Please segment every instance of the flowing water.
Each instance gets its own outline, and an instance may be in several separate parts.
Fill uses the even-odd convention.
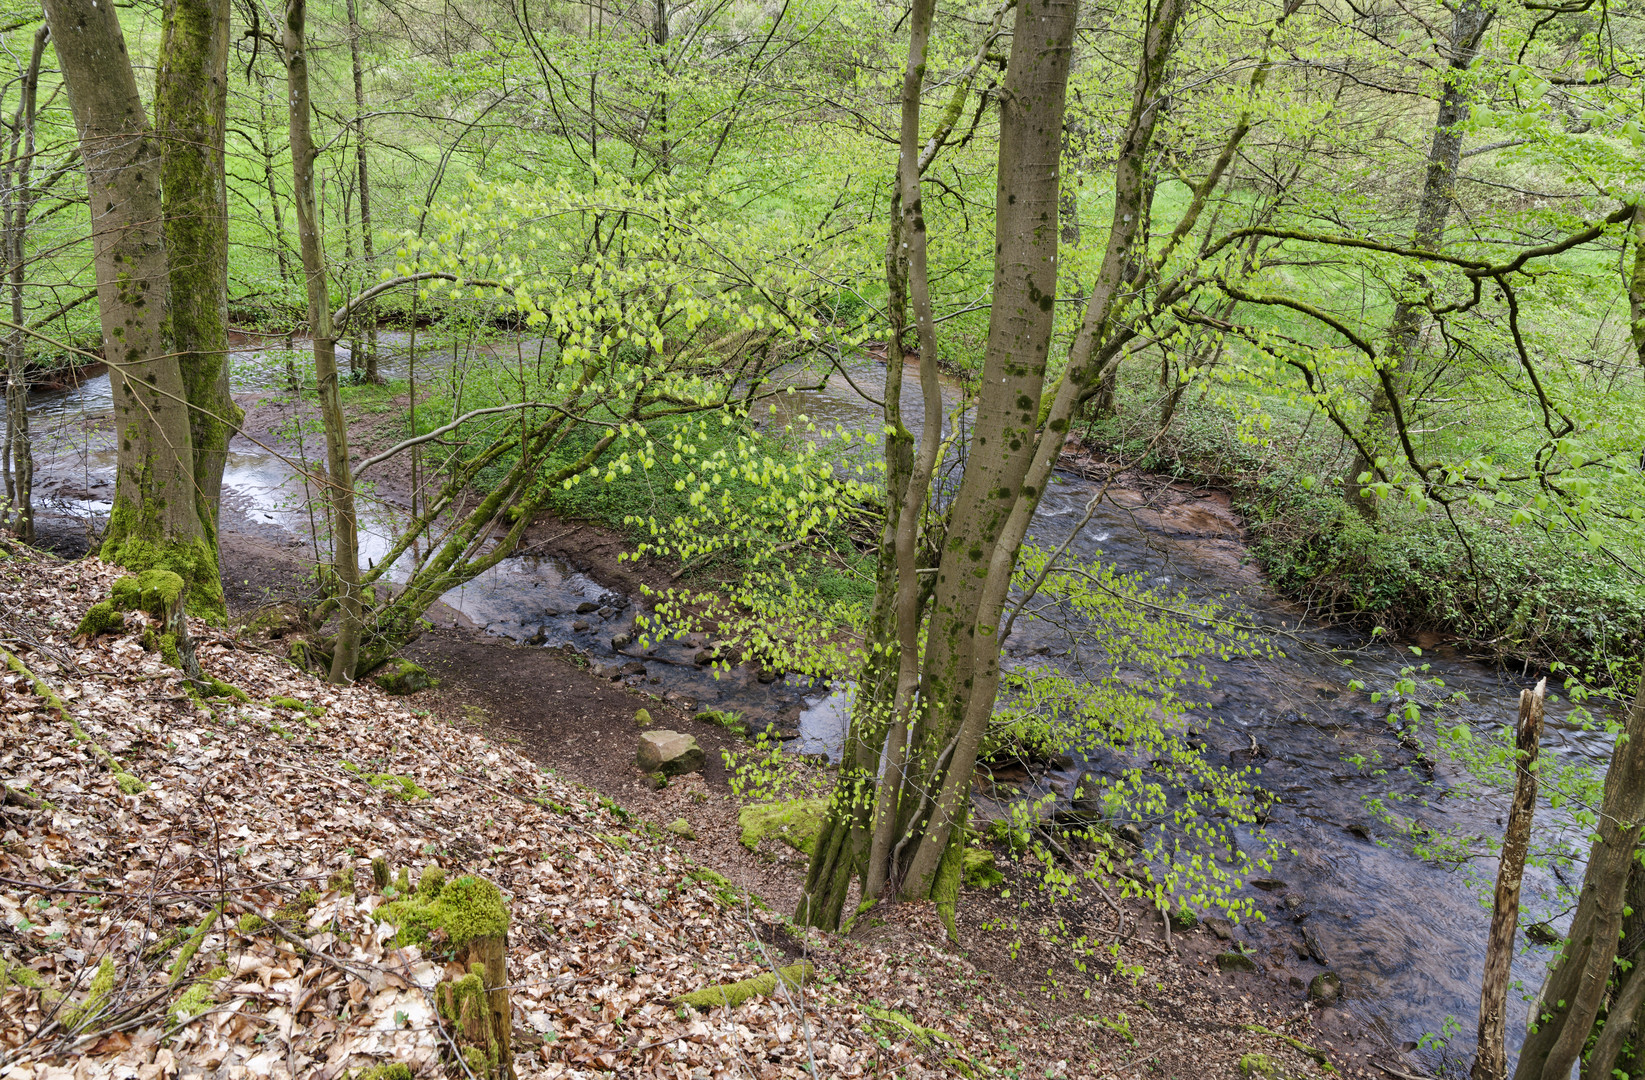
[[[1284,656],[1209,662],[1215,682],[1198,723],[1212,762],[1261,766],[1260,784],[1280,797],[1266,828],[1284,851],[1259,897],[1268,921],[1237,929],[1268,969],[1305,979],[1329,966],[1343,978],[1346,1007],[1375,1024],[1392,1044],[1414,1042],[1458,1016],[1463,1030],[1451,1052],[1469,1053],[1488,914],[1464,872],[1424,862],[1366,809],[1366,798],[1389,788],[1419,796],[1419,785],[1398,770],[1375,780],[1346,759],[1355,754],[1409,763],[1414,754],[1393,737],[1387,707],[1348,687],[1350,678],[1387,687],[1413,659],[1409,650],[1314,624],[1266,588],[1246,560],[1236,525],[1212,493],[1170,492],[1168,511],[1143,506],[1123,492],[1100,504],[1087,525],[1069,538],[1101,485],[1072,472],[1059,472],[1035,519],[1032,540],[1047,548],[1068,541],[1070,556],[1142,576],[1153,585],[1199,597],[1225,596],[1254,621],[1285,630]],[[642,653],[630,642],[640,598],[619,595],[562,561],[523,554],[447,594],[444,601],[487,630],[527,644],[578,649],[604,674],[644,686],[688,707],[727,708],[786,729],[801,752],[836,754],[844,736],[849,692],[790,676],[766,684],[751,665],[717,676],[694,661],[704,641],[666,642]],[[36,395],[30,413],[36,434],[42,514],[81,521],[89,534],[113,493],[108,379],[101,375],[67,391]],[[292,546],[313,546],[314,497],[287,461],[236,436],[223,482],[225,534],[240,530],[282,535]],[[1523,680],[1441,652],[1423,657],[1448,690],[1467,692],[1455,715],[1487,733],[1512,720]],[[780,423],[805,416],[856,431],[878,426],[878,411],[836,373],[825,386],[775,398]],[[1033,619],[1021,622],[1006,647],[1007,663],[1052,663],[1073,671],[1102,657],[1075,649],[1053,624]],[[1436,828],[1494,836],[1505,800],[1435,800],[1413,815]],[[1564,723],[1559,706],[1551,706],[1545,753],[1597,763],[1607,759],[1608,740]],[[236,390],[264,389],[279,379],[279,350],[237,355]],[[1065,793],[1083,769],[1113,764],[1075,759],[1070,766],[1028,779],[1026,794]],[[363,514],[363,558],[381,558],[392,530],[392,507]],[[1534,990],[1551,951],[1535,947],[1516,964],[1515,974]],[[877,393],[882,369],[867,361],[851,369],[855,385]],[[920,396],[911,379],[903,395],[912,425]],[[1527,895],[1546,895],[1554,883],[1533,872]],[[1517,994],[1509,1043],[1524,1020]],[[1495,865],[1483,860],[1470,868],[1488,881]],[[1254,850],[1256,839],[1242,832],[1240,843]]]

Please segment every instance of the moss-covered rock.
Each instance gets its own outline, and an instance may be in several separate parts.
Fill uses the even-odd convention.
[[[652,717],[647,709],[643,708],[636,711],[635,716],[636,724],[641,727],[648,727],[653,721]]]
[[[802,961],[791,966],[732,983],[713,986],[676,997],[672,1003],[706,1010],[722,1006],[734,1007],[757,995],[770,995],[777,989],[779,976],[788,987],[796,989],[815,978],[815,969],[810,962]]]
[[[685,818],[681,817],[674,820],[664,827],[666,831],[682,839],[694,840],[697,838],[695,832]]]
[[[115,605],[112,600],[102,600],[92,606],[86,613],[76,630],[76,637],[93,638],[106,633],[120,633],[124,628],[124,615]]]
[[[997,886],[1004,881],[1004,875],[997,869],[994,852],[986,849],[967,847],[962,854],[963,879],[966,886],[975,889],[989,889]]]
[[[452,947],[461,947],[478,937],[502,937],[509,927],[509,915],[500,890],[492,882],[470,875],[464,875],[447,882],[441,882],[438,892],[410,894],[378,908],[374,915],[376,919],[396,927],[398,931],[393,942],[396,946],[427,945],[436,931],[441,932]]]
[[[742,845],[754,851],[761,841],[769,837],[779,839],[805,854],[812,854],[829,800],[819,797],[745,806],[739,812],[738,820]]]
[[[373,676],[373,680],[385,692],[396,695],[409,695],[429,689],[437,685],[437,681],[418,665],[402,658],[392,658],[384,663]]]
[[[1219,969],[1223,971],[1256,972],[1256,967],[1255,961],[1243,952],[1231,951],[1216,955],[1214,962]]]

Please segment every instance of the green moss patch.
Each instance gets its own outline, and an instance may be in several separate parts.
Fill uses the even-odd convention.
[[[815,978],[815,969],[810,962],[802,961],[791,966],[732,983],[713,986],[676,997],[672,1003],[706,1010],[722,1006],[734,1007],[757,995],[770,995],[777,989],[779,977],[790,988],[797,989]]]
[[[464,875],[440,884],[439,890],[409,895],[380,907],[373,915],[376,919],[396,927],[398,932],[393,940],[394,946],[427,945],[436,931],[440,931],[452,947],[461,947],[476,938],[505,935],[509,925],[509,915],[500,890],[492,882],[470,875]]]
[[[107,1007],[113,994],[116,973],[112,958],[104,955],[93,977],[87,996],[80,1005],[64,1010],[59,1020],[66,1030],[75,1031],[97,1019]]]
[[[768,837],[779,839],[805,854],[812,854],[829,800],[819,797],[745,806],[739,812],[738,820],[743,846],[756,851],[760,842]]]
[[[997,869],[994,852],[984,849],[967,847],[962,854],[963,881],[967,887],[975,889],[990,889],[1004,882],[1004,875]]]
[[[178,1026],[211,1008],[216,1002],[215,994],[210,984],[200,983],[190,987],[175,1000],[167,1010],[167,1018],[172,1027]]]
[[[377,685],[386,692],[395,695],[410,695],[436,686],[438,682],[420,666],[402,658],[392,658],[383,664],[373,678]]]

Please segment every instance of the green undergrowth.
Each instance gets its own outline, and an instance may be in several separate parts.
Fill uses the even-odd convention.
[[[1463,507],[1455,508],[1455,523],[1438,509],[1425,513],[1397,500],[1383,500],[1376,523],[1364,521],[1342,495],[1341,461],[1279,434],[1266,446],[1254,446],[1240,436],[1236,422],[1212,404],[1184,407],[1167,436],[1140,460],[1142,468],[1158,475],[1226,490],[1247,527],[1250,554],[1276,589],[1323,617],[1406,636],[1429,634],[1452,640],[1467,651],[1506,663],[1544,668],[1557,663],[1581,672],[1590,682],[1631,684],[1639,672],[1639,657],[1645,641],[1645,587],[1616,562],[1593,552],[1580,540],[1509,523]],[[1091,434],[1096,446],[1122,454],[1142,452],[1144,444],[1098,429]]]

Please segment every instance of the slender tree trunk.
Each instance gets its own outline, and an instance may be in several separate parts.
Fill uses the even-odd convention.
[[[1470,1073],[1471,1080],[1507,1080],[1505,1035],[1506,1005],[1522,884],[1536,800],[1537,785],[1536,764],[1542,731],[1546,678],[1532,690],[1522,691],[1515,749],[1515,788],[1501,855],[1483,975],[1477,1054]]]
[[[1463,127],[1471,112],[1471,91],[1466,82],[1467,73],[1478,56],[1480,43],[1496,11],[1479,0],[1465,0],[1454,8],[1448,62],[1412,238],[1412,247],[1435,252],[1442,246],[1447,219],[1454,203],[1456,178],[1461,156]],[[1404,282],[1404,294],[1397,300],[1387,336],[1386,363],[1393,365],[1392,382],[1396,392],[1402,394],[1414,365],[1425,318],[1421,294],[1426,282],[1420,273],[1409,273]],[[1374,390],[1366,422],[1372,446],[1386,445],[1393,432],[1394,415],[1387,388],[1380,380]],[[1376,502],[1361,485],[1360,477],[1375,473],[1375,463],[1356,451],[1346,487],[1349,503],[1368,521],[1376,518]]]
[[[1625,896],[1645,814],[1645,682],[1643,678],[1616,744],[1606,776],[1599,819],[1576,910],[1564,946],[1544,990],[1539,1015],[1533,1018],[1534,1027],[1522,1045],[1514,1080],[1566,1080],[1580,1058],[1605,1002],[1624,920]]]
[[[1078,10],[1077,0],[1043,0],[1019,5],[1001,105],[992,308],[982,379],[985,390],[976,407],[964,474],[952,508],[932,600],[920,691],[925,710],[917,734],[919,753],[910,761],[913,774],[941,784],[928,820],[916,820],[925,807],[903,807],[901,830],[919,835],[899,885],[901,896],[952,902],[949,879],[957,868],[958,846],[951,843],[969,805],[970,779],[999,678],[998,616],[1005,596],[993,577],[1004,562],[1007,589],[1020,543],[1005,532],[1014,510],[1026,500],[1037,505],[1041,490],[1027,479],[1038,445],[1036,430],[1054,319],[1057,273],[1059,171],[1065,96]],[[985,710],[981,725],[974,722],[978,708]]]
[[[356,512],[346,424],[341,404],[324,248],[315,197],[314,152],[310,123],[311,108],[305,35],[305,0],[287,0],[283,42],[288,78],[294,201],[296,205],[318,391],[327,449],[327,476],[332,512],[334,585],[340,590],[341,624],[333,653],[329,679],[336,683],[352,682],[360,646],[361,605]]]
[[[360,230],[364,268],[363,278],[368,286],[373,283],[375,260],[372,224],[363,78],[363,67],[360,44],[361,32],[355,0],[346,0],[355,105],[355,146]],[[350,315],[350,320],[356,324],[356,337],[364,339],[365,378],[372,383],[382,382],[378,369],[377,319],[375,302],[369,302],[358,312]]]
[[[1626,282],[1630,304],[1631,326],[1631,337],[1640,366],[1645,370],[1645,206],[1636,206],[1632,222],[1632,236],[1634,248],[1634,257],[1631,271]],[[1645,455],[1642,455],[1642,469],[1645,469]]]
[[[8,515],[0,521],[26,542],[32,542],[35,536],[32,497],[33,461],[27,411],[26,347],[24,313],[26,238],[34,203],[31,181],[35,146],[37,93],[42,54],[50,32],[43,26],[35,33],[29,61],[20,81],[20,100],[14,119],[10,158],[4,180],[4,257],[6,261],[11,320],[14,326],[7,338],[6,435],[4,451],[0,456],[0,471],[4,472]]]
[[[104,355],[109,364],[119,450],[114,505],[101,548],[102,558],[135,569],[163,567],[178,573],[188,582],[190,602],[198,612],[221,613],[222,596],[215,552],[201,523],[198,507],[187,393],[171,330],[168,268],[161,199],[161,151],[149,126],[114,5],[87,0],[50,0],[45,8],[76,123],[86,171]]]
[[[215,554],[222,480],[229,440],[244,415],[231,398],[227,326],[227,209],[224,147],[226,123],[229,0],[166,0],[155,94],[156,135],[160,141],[162,193],[170,285],[172,330],[188,400],[198,515],[205,535]]]
[[[291,270],[287,243],[284,231],[284,219],[275,178],[274,152],[267,109],[266,96],[259,94],[259,133],[263,139],[260,151],[262,157],[266,190],[269,198],[272,238],[282,286],[291,279]],[[263,89],[259,82],[259,90]]]

